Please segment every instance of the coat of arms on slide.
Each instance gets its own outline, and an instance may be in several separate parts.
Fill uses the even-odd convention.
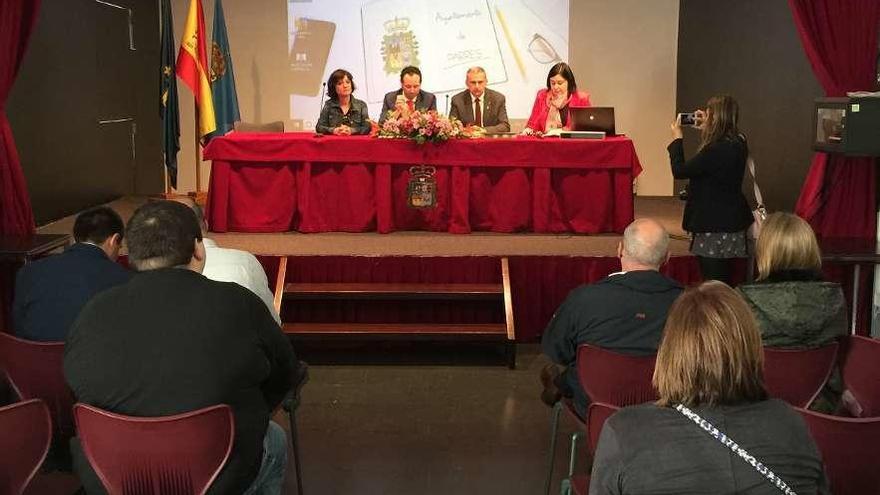
[[[383,37],[381,53],[385,64],[384,71],[388,74],[397,74],[406,66],[420,66],[418,55],[418,43],[413,33],[409,28],[410,22],[409,18],[396,18],[383,23],[386,33]]]

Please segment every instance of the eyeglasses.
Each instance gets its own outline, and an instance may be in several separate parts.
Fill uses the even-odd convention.
[[[548,64],[562,61],[562,60],[558,53],[546,38],[536,33],[532,38],[528,45],[528,52],[533,58],[533,59],[542,64]]]

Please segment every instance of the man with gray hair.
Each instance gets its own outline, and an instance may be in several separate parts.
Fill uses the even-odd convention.
[[[589,344],[624,354],[649,355],[656,353],[670,306],[684,289],[679,283],[659,273],[659,267],[668,260],[669,236],[663,226],[653,219],[644,218],[633,221],[626,229],[622,240],[617,247],[622,269],[593,284],[583,285],[573,290],[557,310],[544,332],[542,342],[543,351],[553,362],[542,368],[541,377],[544,388],[541,399],[550,406],[564,396],[573,397],[577,411],[584,417],[589,400],[578,381],[575,365],[578,345]]]
[[[505,96],[500,93],[487,88],[487,78],[485,70],[481,67],[472,67],[466,72],[466,85],[467,89],[453,96],[451,102],[450,117],[458,118],[465,126],[473,126],[481,128],[489,133],[510,132],[510,126],[507,114]]]

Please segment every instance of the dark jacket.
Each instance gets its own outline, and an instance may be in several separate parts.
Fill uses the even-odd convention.
[[[484,93],[482,120],[485,131],[490,133],[497,132],[510,132],[510,126],[507,114],[505,96],[498,92],[487,88]],[[474,124],[475,120],[473,100],[469,91],[465,90],[453,96],[451,100],[451,106],[448,116],[457,118],[465,125]]]
[[[557,310],[544,332],[542,340],[543,351],[552,361],[569,367],[564,374],[565,382],[571,390],[578,410],[583,413],[589,400],[580,386],[574,365],[579,344],[589,344],[622,353],[636,355],[648,355],[656,353],[669,308],[684,289],[679,283],[653,270],[645,270],[611,275],[593,284],[584,285],[573,290]]]
[[[748,303],[757,321],[765,346],[798,349],[819,347],[827,344],[846,334],[848,321],[843,291],[839,284],[823,281],[820,274],[808,271],[793,270],[772,274],[763,281],[742,285],[738,288]]]
[[[353,97],[352,96],[348,114],[344,114],[340,105],[338,99],[330,99],[326,101],[322,109],[316,128],[316,132],[323,134],[332,134],[334,129],[343,124],[348,125],[351,129],[353,135],[358,135],[369,134],[371,130],[371,125],[369,121],[368,109],[366,103]]]
[[[416,110],[425,111],[436,110],[436,98],[434,94],[420,90],[414,102],[414,106]],[[383,105],[378,124],[381,125],[386,119],[389,111],[393,110],[396,105],[397,96],[403,94],[403,89],[398,89],[397,91],[393,91],[386,94],[383,100]]]
[[[631,495],[656,494],[779,495],[780,490],[730,449],[711,436],[698,425],[674,409],[647,404],[623,409],[608,419],[602,430],[592,469],[590,495],[621,494]],[[772,399],[743,405],[692,408],[696,413],[722,431],[773,471],[799,495],[830,493],[819,453],[801,416],[782,401]]]
[[[111,289],[94,298],[84,309],[72,327],[65,350],[64,369],[66,379],[78,401],[123,414],[137,416],[161,416],[181,413],[218,404],[228,404],[233,408],[235,435],[233,448],[228,461],[208,493],[215,494],[241,494],[250,486],[261,466],[264,438],[271,412],[291,387],[296,360],[290,343],[260,299],[247,289],[231,282],[216,282],[190,270],[171,268],[140,273],[127,284]],[[75,441],[72,447],[77,472],[89,494],[104,493]]]
[[[96,294],[106,289],[127,282],[131,276],[131,272],[109,259],[101,248],[93,244],[76,243],[63,252],[25,265],[17,273],[13,311],[13,327],[17,336],[24,339],[36,341],[64,341],[71,325],[85,304]]]
[[[688,197],[684,211],[682,225],[684,230],[695,233],[708,232],[739,232],[747,229],[754,220],[746,199],[741,190],[747,159],[749,154],[747,144],[743,139],[723,139],[707,145],[696,155],[685,162],[683,143],[681,139],[673,140],[668,147],[673,176],[677,179],[690,179],[688,187]]]

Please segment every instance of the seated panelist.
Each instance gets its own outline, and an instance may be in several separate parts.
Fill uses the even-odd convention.
[[[436,110],[436,98],[434,94],[421,90],[421,72],[417,67],[408,66],[401,70],[400,76],[401,88],[385,94],[379,122],[380,127],[388,117],[391,111],[396,116],[405,115],[416,110],[423,111]]]
[[[329,98],[324,104],[316,128],[316,132],[321,134],[352,135],[369,134],[371,130],[367,106],[364,101],[355,98],[351,95],[356,88],[351,73],[343,69],[337,69],[330,75],[327,84]]]
[[[451,108],[448,116],[459,119],[465,126],[481,128],[490,133],[503,132],[509,132],[510,128],[506,108],[505,95],[487,88],[487,78],[485,70],[480,67],[472,67],[467,71],[466,78],[467,89],[453,96],[451,100]]]
[[[564,62],[559,62],[552,67],[548,73],[546,87],[538,91],[527,125],[523,130],[522,135],[542,135],[553,129],[561,128],[570,130],[572,120],[569,113],[570,107],[587,107],[591,106],[589,94],[578,90],[574,75],[569,65]]]

